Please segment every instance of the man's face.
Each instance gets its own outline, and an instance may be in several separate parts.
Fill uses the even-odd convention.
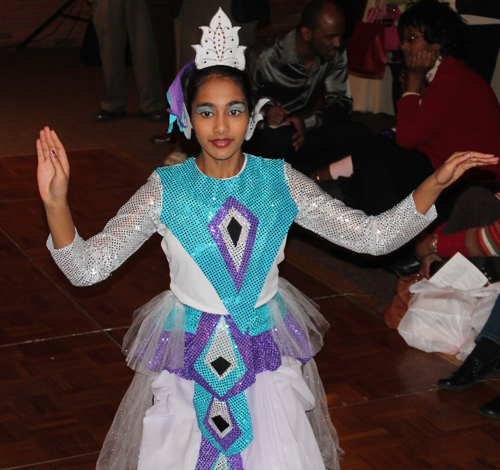
[[[331,61],[337,54],[342,44],[342,37],[345,31],[345,21],[344,17],[339,11],[334,8],[327,7],[319,19],[315,30],[310,32],[309,46],[314,53],[324,61]]]

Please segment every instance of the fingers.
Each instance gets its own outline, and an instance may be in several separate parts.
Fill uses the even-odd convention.
[[[39,163],[45,163],[52,162],[57,171],[62,169],[67,176],[69,176],[69,166],[65,150],[55,131],[46,126],[40,132],[40,136],[36,143],[38,159]]]
[[[278,125],[282,124],[286,117],[289,113],[290,112],[285,109],[280,107],[272,107],[266,114],[266,118],[269,124],[272,125]]]
[[[55,148],[58,151],[59,155],[65,153],[64,147],[60,141],[55,131],[51,129],[50,133],[51,139],[53,143]]]
[[[299,132],[296,133],[297,137],[297,138],[294,139],[293,144],[295,151],[298,151],[300,147],[301,147],[305,140],[304,136],[303,134],[299,134]]]
[[[475,162],[483,162],[488,165],[497,163],[499,158],[492,154],[485,154],[478,152],[472,151],[467,152],[456,152],[445,162],[447,163],[454,160],[458,162],[463,162],[468,161]]]
[[[416,71],[420,70],[424,71],[428,71],[434,66],[437,59],[436,55],[435,55],[434,51],[417,51],[412,54],[407,65],[411,70]]]
[[[45,155],[43,151],[41,141],[39,137],[36,142],[36,147],[38,159],[39,164],[40,163],[44,163],[46,160]]]
[[[56,175],[57,176],[61,175],[61,173],[65,175],[63,167],[59,157],[56,152],[55,150],[51,150],[49,154],[50,154],[50,158],[54,166]]]
[[[46,126],[44,129],[40,131],[40,137],[39,139],[42,150],[46,159],[50,156],[49,154],[51,150],[55,150],[59,157],[63,163],[63,165],[67,164],[67,158],[65,150],[63,145],[59,139],[55,131]]]
[[[55,144],[53,138],[53,134],[52,136],[53,131],[47,126],[46,126],[43,131],[44,131],[45,139],[46,142],[48,147],[50,150],[54,150],[55,148]],[[55,131],[54,134],[55,136]],[[56,138],[57,140],[57,135]]]
[[[47,125],[43,130],[40,131],[40,141],[42,150],[44,153],[45,159],[50,158],[49,152],[55,148],[50,134],[50,129]]]
[[[422,263],[420,267],[419,274],[423,277],[427,279],[429,279],[430,275],[429,276],[430,272],[429,266],[430,265]]]

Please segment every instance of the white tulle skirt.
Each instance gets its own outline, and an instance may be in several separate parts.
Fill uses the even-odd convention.
[[[195,470],[201,443],[201,434],[193,405],[194,381],[182,378],[174,372],[183,367],[186,324],[185,308],[168,290],[134,313],[134,321],[124,340],[124,349],[129,366],[137,372],[122,401],[103,446],[97,465],[97,470]],[[339,448],[337,435],[329,417],[325,394],[314,360],[310,358],[321,349],[324,335],[329,326],[312,302],[285,280],[280,279],[278,292],[294,322],[294,328],[285,320],[275,299],[268,302],[272,335],[281,352],[281,365],[275,370],[268,370],[258,373],[255,381],[245,392],[252,421],[253,439],[241,454],[244,470],[337,470],[342,452]],[[159,355],[158,344],[162,342],[163,326],[169,324],[169,339]],[[296,334],[297,324],[302,334],[300,341]]]

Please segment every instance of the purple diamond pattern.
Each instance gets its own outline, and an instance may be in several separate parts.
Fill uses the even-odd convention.
[[[241,431],[238,426],[230,409],[226,402],[221,402],[214,397],[208,409],[204,422],[205,427],[224,450],[227,451],[232,444],[240,437]],[[214,415],[221,415],[224,420],[230,424],[230,427],[221,433],[213,422],[211,418]],[[223,413],[220,413],[221,409]]]
[[[199,456],[195,470],[208,470],[213,468],[219,460],[219,459],[222,454],[210,444],[204,436],[202,437]],[[232,470],[244,470],[241,454],[234,454],[229,456],[224,456],[229,464],[231,469]]]
[[[209,230],[217,245],[236,288],[239,293],[250,261],[258,226],[258,219],[254,216],[252,212],[235,199],[230,196],[223,205],[209,224]],[[227,227],[233,217],[229,217],[232,211],[236,211],[235,216],[239,222],[243,221],[243,227],[238,244],[236,248],[228,246],[228,242],[233,243],[229,234]],[[245,237],[246,229],[248,232]]]

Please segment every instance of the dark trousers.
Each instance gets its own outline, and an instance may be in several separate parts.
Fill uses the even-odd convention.
[[[352,153],[353,169],[353,175],[349,178],[343,178],[338,181],[342,194],[343,201],[350,207],[362,210],[369,215],[377,215],[393,207],[417,188],[419,184],[435,171],[426,154],[413,150],[399,147],[391,136],[378,136]]]
[[[283,126],[273,129],[266,126],[262,129],[256,131],[252,139],[244,145],[244,151],[254,155],[266,158],[283,159],[288,162],[296,169],[307,175],[311,174],[313,171],[348,155],[364,141],[368,141],[372,137],[367,127],[362,124],[348,121],[344,121],[330,126],[326,125],[306,131],[304,144],[296,152],[293,146],[292,136],[296,132],[293,125]]]
[[[131,48],[132,61],[139,97],[139,107],[142,112],[147,114],[162,109],[162,96],[159,77],[158,58],[156,47],[151,29],[151,24],[145,0],[93,0],[94,24],[98,38],[104,78],[106,83],[107,91],[101,103],[102,108],[111,112],[125,111],[126,99],[125,68],[125,47],[128,35]]]
[[[150,15],[151,23],[158,52],[159,58],[160,73],[164,94],[166,97],[166,92],[176,76],[176,55],[175,32],[174,21],[179,12],[180,7],[179,0],[146,0],[146,4]]]
[[[475,339],[476,345],[481,338],[485,337],[493,341],[500,346],[500,295],[496,301],[491,312],[491,313],[481,331]]]

